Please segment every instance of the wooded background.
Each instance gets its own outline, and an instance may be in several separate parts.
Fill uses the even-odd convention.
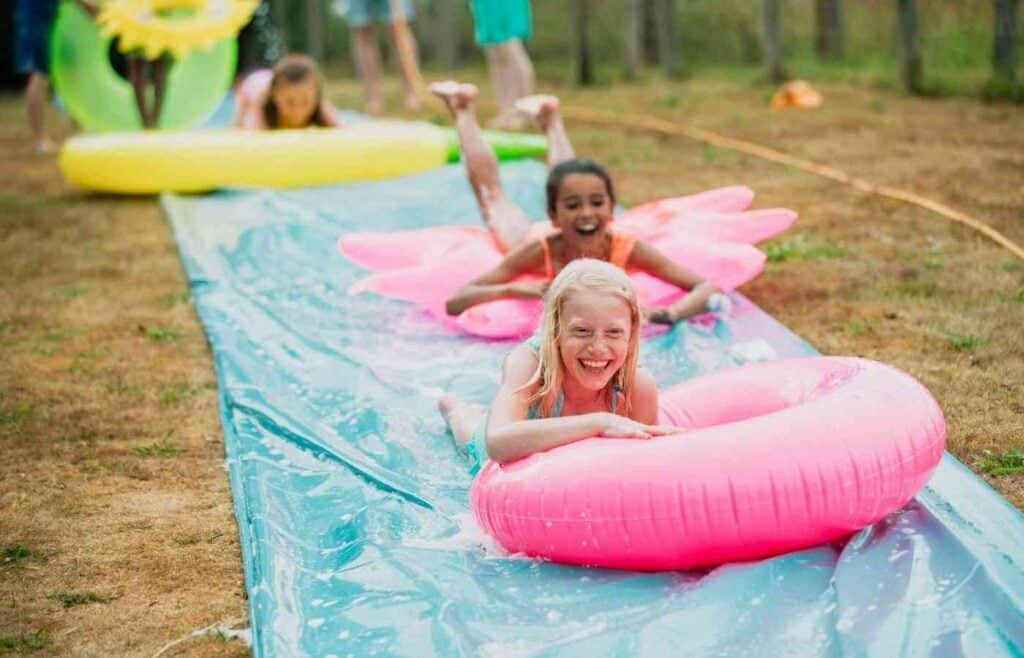
[[[1020,87],[1024,49],[1018,36],[1019,0],[565,0],[553,2],[533,2],[534,38],[528,46],[541,76],[586,84],[659,73],[671,77],[683,77],[713,68],[741,76],[753,72],[772,83],[793,77],[858,80],[883,85],[902,85],[908,92],[941,95],[953,94],[1024,98]],[[330,64],[349,60],[349,33],[342,16],[348,0],[265,0],[258,19],[261,46],[250,46],[250,57],[255,49],[304,51]],[[473,41],[473,26],[468,0],[416,0],[417,15],[412,24],[427,69],[451,69],[483,61]]]

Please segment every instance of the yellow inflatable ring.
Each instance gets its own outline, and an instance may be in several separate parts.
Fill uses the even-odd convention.
[[[123,52],[142,51],[148,59],[155,59],[166,52],[178,58],[194,49],[208,50],[221,41],[234,37],[249,20],[260,0],[108,0],[102,6],[97,20],[106,36],[117,36],[120,40],[120,48]]]
[[[389,121],[373,121],[336,129],[277,130],[272,131],[206,130],[183,133],[145,132],[76,136],[66,141],[60,156],[60,166],[67,180],[87,189],[124,194],[151,194],[165,191],[202,192],[224,187],[281,188],[386,179],[418,173],[446,165],[448,145],[444,131],[430,124]]]

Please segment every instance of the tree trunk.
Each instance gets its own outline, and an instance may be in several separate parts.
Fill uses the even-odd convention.
[[[667,76],[672,77],[680,77],[682,70],[678,32],[676,24],[676,9],[675,0],[655,0],[655,16],[658,26],[657,37],[660,62]]]
[[[641,65],[641,45],[643,41],[643,0],[627,0],[627,11],[625,40],[626,44],[626,55],[625,74],[628,79],[632,80],[637,79]]]
[[[778,83],[784,81],[786,76],[782,64],[781,55],[779,11],[779,0],[762,0],[762,14],[761,29],[763,66],[765,79],[769,82]]]
[[[919,22],[916,4],[916,0],[897,0],[900,65],[900,76],[904,89],[910,94],[919,94],[922,89],[922,81],[923,69],[920,44],[920,35]]]
[[[271,18],[273,23],[277,30],[284,47],[285,52],[289,52],[291,47],[290,40],[290,32],[288,28],[288,0],[270,0]]]
[[[995,22],[994,31],[993,66],[994,77],[997,82],[1012,88],[1016,82],[1016,49],[1018,0],[995,0],[994,5]]]
[[[594,82],[593,66],[589,38],[589,0],[573,0],[572,4],[575,48],[575,75],[577,83],[583,85],[588,85]]]
[[[841,59],[843,52],[843,35],[842,0],[816,0],[816,52],[821,59]]]
[[[307,36],[307,47],[308,53],[311,57],[319,62],[323,63],[324,51],[323,12],[322,0],[306,0]]]
[[[644,38],[642,42],[642,50],[644,61],[647,65],[657,65],[659,61],[658,46],[656,37],[659,27],[656,19],[655,4],[658,0],[640,0],[641,9],[643,24],[643,30]]]
[[[436,57],[443,67],[454,70],[458,63],[458,8],[455,0],[437,0],[437,26],[435,42],[436,48]]]

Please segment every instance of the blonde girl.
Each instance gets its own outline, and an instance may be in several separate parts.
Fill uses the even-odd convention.
[[[566,265],[555,278],[545,296],[545,311],[540,333],[510,352],[504,363],[500,387],[488,410],[445,394],[439,401],[439,408],[460,447],[466,448],[475,473],[488,458],[503,463],[590,437],[649,438],[669,433],[675,429],[658,425],[658,392],[651,375],[638,366],[639,336],[641,316],[636,293],[628,276],[619,268],[607,262],[593,259],[577,259]]]

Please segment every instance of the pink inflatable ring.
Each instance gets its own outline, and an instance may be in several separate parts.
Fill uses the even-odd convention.
[[[473,484],[470,503],[478,523],[507,550],[565,563],[646,571],[686,569],[761,558],[839,539],[875,522],[906,504],[924,486],[941,459],[945,443],[945,422],[940,408],[928,391],[911,376],[880,363],[855,358],[815,357],[757,364],[683,382],[661,393],[661,421],[685,428],[682,434],[650,440],[592,439],[578,442],[502,466],[490,461]]]

